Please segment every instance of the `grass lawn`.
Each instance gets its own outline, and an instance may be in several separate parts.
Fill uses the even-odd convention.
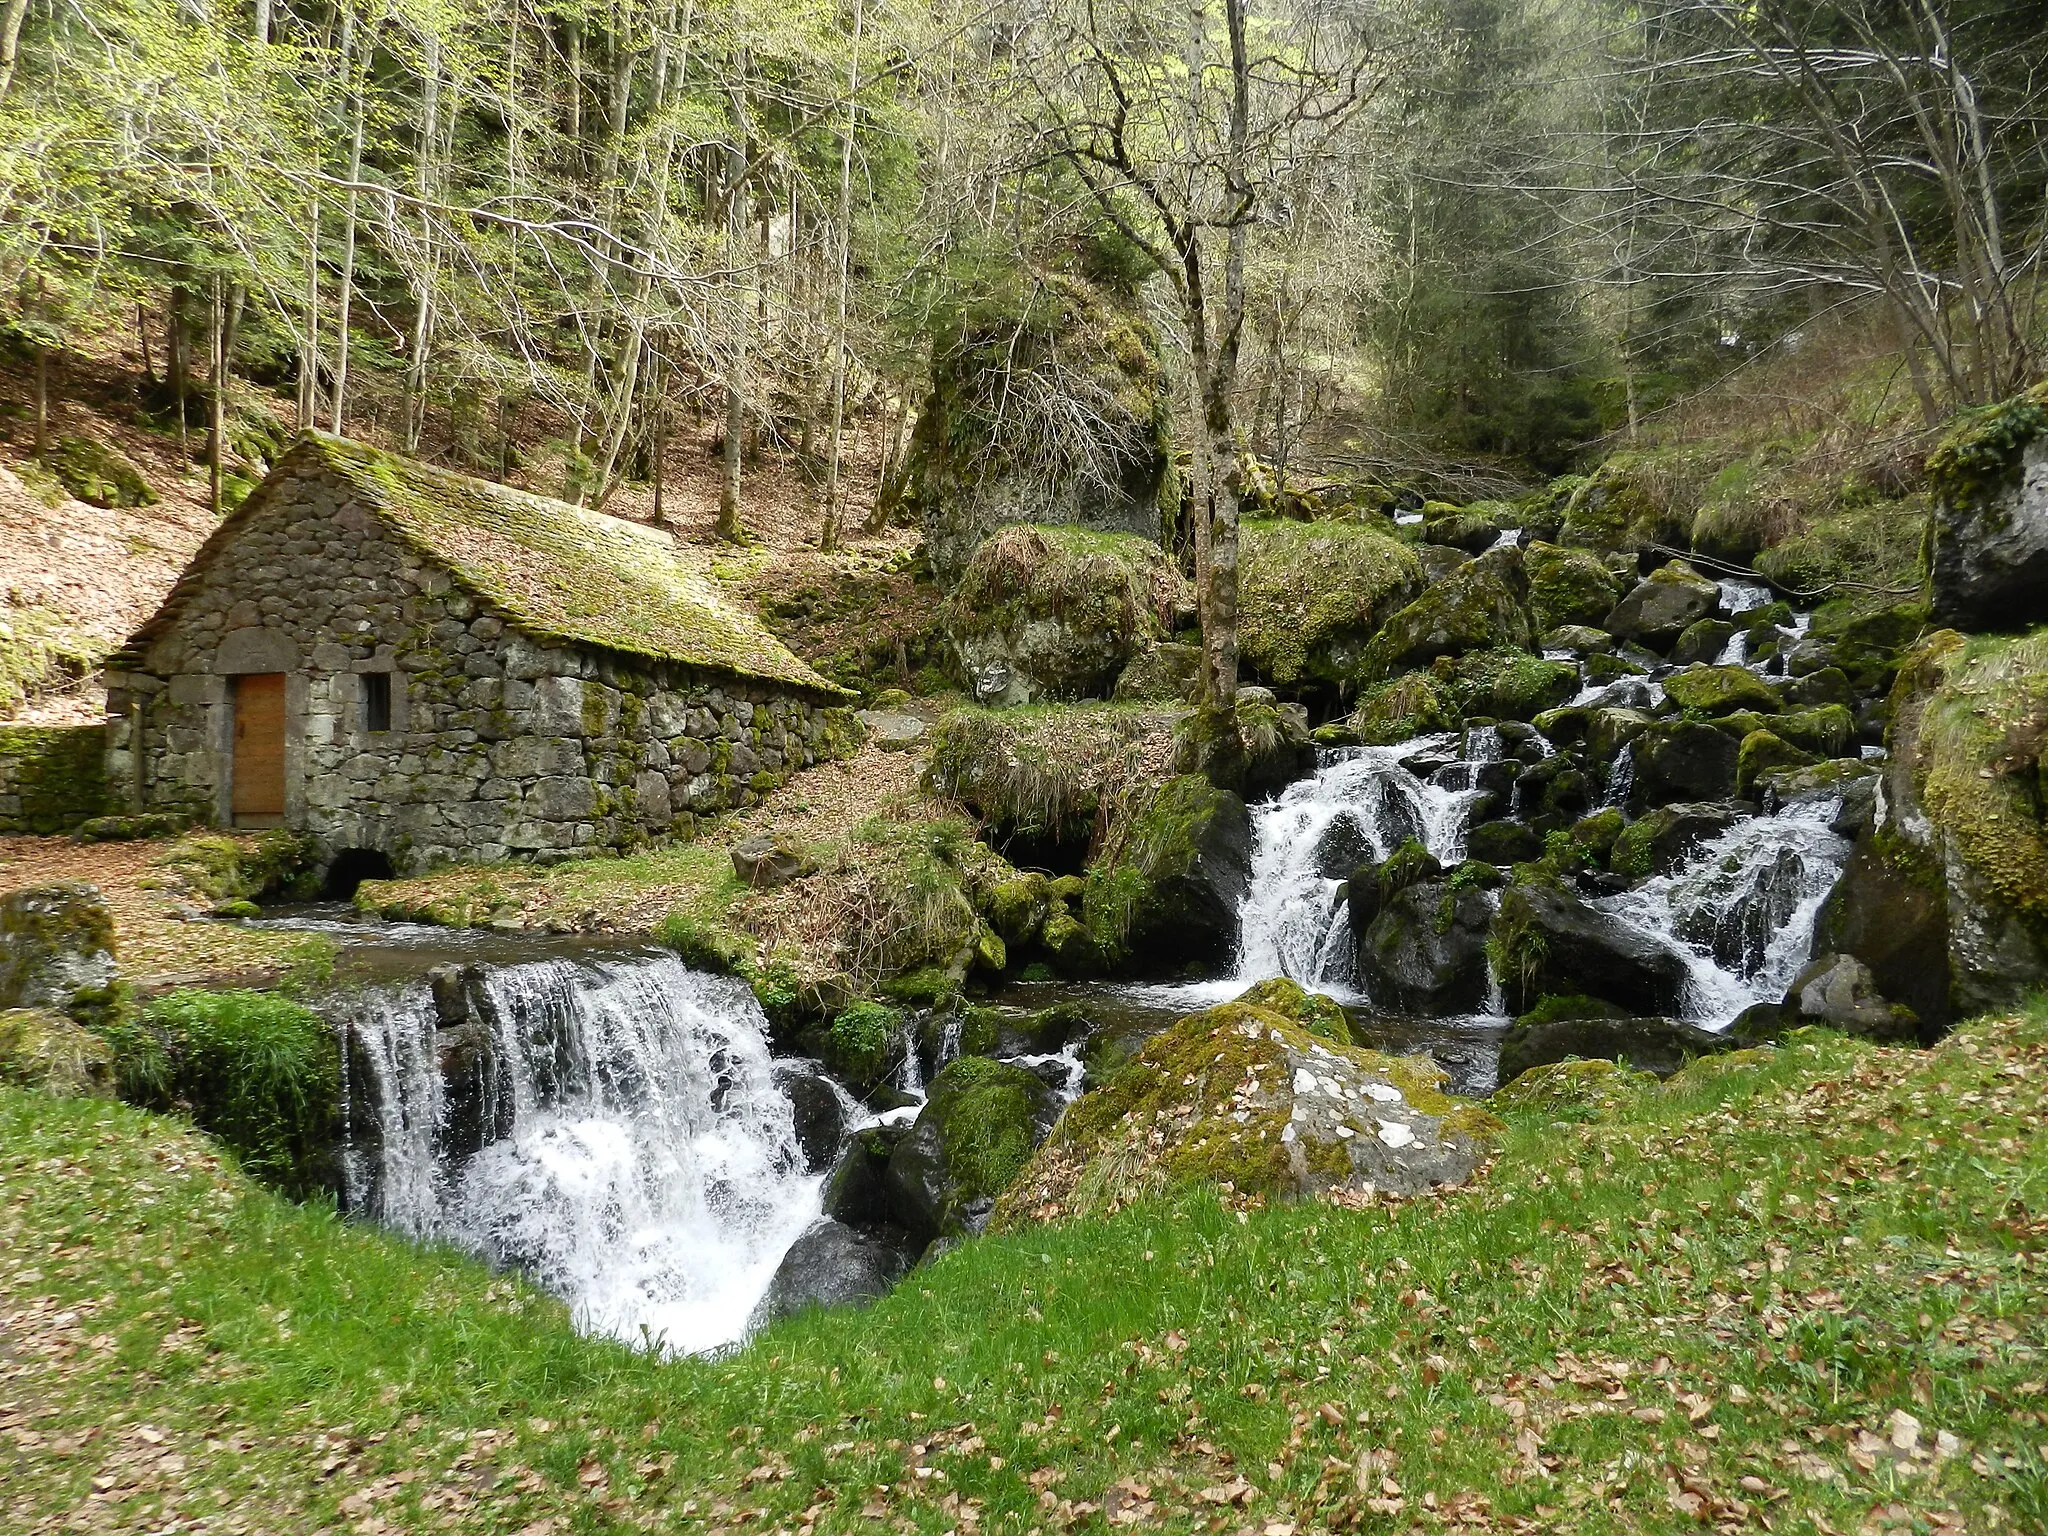
[[[1928,1054],[1805,1034],[1775,1053],[1710,1062],[1603,1110],[1522,1109],[1482,1183],[1437,1200],[1236,1212],[1208,1195],[963,1245],[864,1314],[802,1316],[725,1359],[666,1362],[574,1335],[560,1307],[516,1281],[293,1205],[243,1180],[202,1136],[123,1107],[0,1091],[0,1526],[8,1530],[480,1530],[542,1534],[634,1528],[984,1532],[1132,1525],[1306,1536],[1314,1531],[2040,1532],[2048,1519],[2048,1009],[1973,1025]]]

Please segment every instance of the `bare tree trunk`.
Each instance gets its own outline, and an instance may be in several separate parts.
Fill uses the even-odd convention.
[[[716,533],[719,538],[737,543],[744,538],[740,510],[741,472],[746,423],[745,400],[745,375],[750,315],[744,294],[732,306],[734,333],[726,401],[723,470]],[[743,87],[736,84],[728,91],[733,131],[727,157],[727,264],[736,281],[744,255],[749,225],[745,177],[750,151],[750,135]],[[740,51],[737,75],[745,77],[747,53]]]
[[[0,104],[5,102],[18,59],[20,34],[27,10],[27,0],[0,0]]]
[[[189,463],[190,458],[186,415],[189,372],[189,344],[181,305],[182,290],[174,285],[170,290],[167,312],[167,367],[170,375],[181,462]]]
[[[144,386],[153,388],[158,382],[155,375],[146,308],[138,300],[136,312]]]
[[[224,514],[224,470],[227,382],[226,358],[227,354],[226,305],[221,278],[217,274],[212,280],[210,300],[211,326],[210,394],[211,400],[208,460],[211,510],[217,519]]]
[[[831,437],[820,548],[829,551],[837,547],[841,516],[842,440],[846,395],[848,298],[850,267],[851,180],[854,132],[859,84],[860,51],[864,36],[865,0],[854,0],[852,45],[848,63],[846,121],[843,129],[837,214],[836,295],[833,353]]]
[[[417,454],[424,431],[429,361],[434,322],[436,253],[430,224],[425,227],[425,263],[417,285],[406,382],[404,442],[407,454]],[[433,195],[439,183],[441,48],[439,34],[430,26],[425,40],[420,131],[416,161],[415,187],[423,203]]]
[[[364,131],[365,107],[361,66],[345,62],[344,69],[355,69],[351,91],[353,114],[344,233],[343,261],[337,307],[337,354],[332,391],[330,420],[332,433],[343,436],[345,424],[345,394],[348,374],[357,230],[358,196],[354,185],[360,180]]]
[[[320,294],[319,236],[321,220],[321,201],[316,197],[310,200],[308,233],[305,254],[305,325],[300,347],[297,405],[297,426],[302,431],[317,427],[320,402],[318,377],[320,369],[320,341],[319,336]]]

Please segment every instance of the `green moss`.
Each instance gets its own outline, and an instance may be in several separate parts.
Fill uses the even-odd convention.
[[[297,1196],[335,1187],[338,1171],[334,1162],[341,1126],[341,1058],[336,1031],[309,1008],[275,994],[246,991],[215,992],[181,989],[154,1001],[141,1016],[119,1019],[102,1026],[115,1052],[115,1067],[123,1096],[151,1108],[185,1107],[199,1125],[233,1148],[251,1172]]]
[[[1599,626],[1622,596],[1621,584],[1598,557],[1586,551],[1535,541],[1522,552],[1529,580],[1529,608],[1538,631],[1545,631],[1563,625]]]
[[[948,1173],[961,1199],[968,1202],[997,1196],[1013,1183],[1030,1158],[1034,1140],[1033,1115],[1044,1086],[1026,1069],[981,1057],[965,1056],[945,1067],[933,1080],[928,1102],[942,1116],[942,1137]]]
[[[1487,650],[1462,658],[1456,665],[1456,688],[1466,713],[1498,719],[1527,720],[1561,706],[1579,691],[1579,670],[1570,663],[1550,661],[1522,650]]]
[[[1308,991],[1292,980],[1284,977],[1258,982],[1236,1000],[1247,1006],[1265,1009],[1291,1020],[1312,1036],[1346,1046],[1353,1044],[1348,1019],[1341,1005],[1327,995]]]
[[[1347,724],[1364,745],[1395,745],[1416,737],[1455,729],[1460,713],[1444,687],[1425,672],[1409,672],[1364,691]]]
[[[1605,1060],[1573,1060],[1536,1067],[1522,1073],[1493,1094],[1488,1105],[1503,1113],[1529,1113],[1576,1120],[1590,1119],[1613,1111],[1658,1088],[1657,1078]]]
[[[905,1016],[899,1009],[870,1001],[857,1001],[834,1017],[828,1029],[835,1067],[850,1081],[861,1085],[882,1079],[903,1035]]]
[[[1526,584],[1519,550],[1493,551],[1462,564],[1425,590],[1422,595],[1390,616],[1368,646],[1359,671],[1364,679],[1388,678],[1407,668],[1426,664],[1436,658],[1500,648],[1527,649],[1533,638],[1523,600]]]
[[[1737,770],[1737,795],[1748,795],[1762,774],[1782,769],[1808,766],[1816,762],[1814,755],[1802,751],[1771,731],[1762,729],[1751,732],[1743,738],[1739,752]]]
[[[0,832],[47,835],[70,830],[108,810],[104,770],[105,730],[99,726],[0,726],[0,795],[18,797],[15,810],[0,813]],[[5,672],[0,670],[0,695],[5,695]]]
[[[102,508],[133,508],[154,505],[159,499],[134,463],[116,447],[87,438],[69,437],[59,440],[45,457],[46,464],[67,492],[77,499]]]
[[[1056,843],[1087,845],[1105,820],[1131,794],[1158,780],[1156,762],[1166,755],[1176,711],[1141,704],[1042,705],[1004,711],[965,707],[948,711],[933,728],[924,784],[935,794],[960,801],[1008,835],[1033,833]]]
[[[1955,507],[1980,506],[2014,487],[2021,476],[2025,450],[2048,426],[2048,381],[2016,397],[1982,409],[1965,413],[1927,460],[1928,477],[1941,497]]]
[[[114,1092],[113,1050],[104,1037],[85,1028],[64,1014],[42,1009],[11,1009],[0,1011],[0,1082],[64,1096],[106,1097]]]
[[[1727,714],[1742,710],[1774,713],[1783,710],[1783,701],[1774,689],[1741,666],[1692,666],[1664,678],[1665,692],[1679,708],[1710,716]]]
[[[182,838],[153,863],[176,874],[192,891],[217,903],[279,895],[306,900],[318,893],[319,845],[309,836],[278,828],[252,838],[200,833]]]
[[[1420,561],[1403,543],[1363,522],[1306,522],[1258,520],[1243,525],[1239,601],[1239,639],[1242,656],[1260,678],[1282,687],[1313,680],[1339,684],[1355,678],[1368,641],[1386,617],[1418,594],[1423,580]]]

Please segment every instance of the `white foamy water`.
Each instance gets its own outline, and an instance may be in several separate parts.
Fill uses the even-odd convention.
[[[454,1091],[481,1106],[482,1147],[455,1144],[479,1118],[453,1102],[440,1058],[444,1045],[429,986],[418,981],[358,999],[347,1022],[366,1069],[351,1086],[378,1126],[378,1144],[350,1157],[350,1204],[403,1233],[448,1241],[495,1264],[516,1265],[571,1304],[578,1327],[665,1351],[697,1353],[738,1341],[785,1251],[818,1214],[820,1179],[806,1174],[789,1100],[775,1082],[760,1005],[742,983],[689,970],[670,956],[593,962],[543,961],[485,970],[469,989],[473,1035],[488,1041],[482,1068]]]

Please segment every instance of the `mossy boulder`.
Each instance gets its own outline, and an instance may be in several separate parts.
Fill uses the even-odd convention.
[[[932,568],[942,586],[952,586],[981,542],[1004,524],[1071,524],[1158,540],[1163,509],[1177,505],[1180,489],[1173,462],[1171,394],[1159,339],[1131,282],[1113,275],[1051,269],[974,301],[934,339],[930,391],[922,405],[902,471],[884,489],[885,502],[915,514],[922,524]],[[1072,402],[1077,386],[1088,398],[1087,420],[1075,432],[1048,426],[1045,410],[1026,401]]]
[[[1178,775],[1145,794],[1116,827],[1088,874],[1081,915],[1098,954],[1110,960],[1131,956],[1162,968],[1225,959],[1236,943],[1239,907],[1250,884],[1252,832],[1245,800],[1199,774]]]
[[[1768,729],[1758,729],[1742,737],[1737,760],[1736,794],[1748,796],[1762,775],[1781,769],[1809,766],[1818,761],[1812,754],[1803,751]]]
[[[1188,585],[1154,542],[1133,536],[1076,527],[1021,524],[998,529],[975,550],[940,616],[971,694],[984,705],[1013,706],[1039,701],[1106,697],[1125,668],[1146,647],[1164,640],[1178,615],[1193,608]]]
[[[1483,685],[1483,693],[1476,688],[1470,712],[1504,720],[1528,721],[1549,710],[1561,706],[1578,692],[1580,684],[1578,669],[1569,663],[1550,660],[1524,652],[1483,652],[1484,664],[1460,668]]]
[[[1614,840],[1608,856],[1610,870],[1634,880],[1667,873],[1678,867],[1700,844],[1724,832],[1741,817],[1734,807],[1712,803],[1680,803],[1656,807],[1623,828]]]
[[[1354,521],[1297,522],[1256,520],[1243,525],[1240,561],[1239,638],[1241,656],[1260,680],[1286,689],[1310,682],[1346,685],[1358,675],[1367,646],[1384,621],[1421,592],[1424,571],[1412,550],[1376,526]]]
[[[1669,658],[1674,665],[1685,667],[1715,663],[1737,631],[1736,625],[1724,619],[1706,618],[1692,623],[1679,636],[1672,646]]]
[[[1425,665],[1436,658],[1502,647],[1527,650],[1533,637],[1524,602],[1528,588],[1520,549],[1494,549],[1448,573],[1412,602],[1389,617],[1368,648],[1361,670],[1367,678],[1385,678],[1407,668]]]
[[[1309,991],[1290,978],[1278,977],[1256,983],[1234,1000],[1247,1006],[1265,1009],[1287,1018],[1318,1039],[1346,1046],[1352,1045],[1348,1019],[1341,1005],[1325,994]]]
[[[1172,767],[1176,774],[1197,773],[1251,801],[1272,794],[1314,770],[1316,747],[1302,706],[1283,703],[1266,687],[1240,687],[1230,709],[1202,706],[1178,720],[1173,727]]]
[[[1547,631],[1562,626],[1598,626],[1622,596],[1622,586],[1598,557],[1583,550],[1539,542],[1530,544],[1523,552],[1529,587],[1528,607],[1537,629]]]
[[[1518,1022],[1501,1040],[1499,1079],[1509,1083],[1534,1068],[1580,1059],[1608,1060],[1659,1077],[1668,1077],[1698,1058],[1733,1049],[1738,1043],[1726,1035],[1683,1021],[1665,1017],[1554,1019],[1527,1025]]]
[[[2048,620],[2048,381],[2018,396],[1984,410],[1967,413],[1928,459],[1928,474],[1938,499],[1933,525],[1930,585],[1933,622],[1966,630],[2018,630]]]
[[[1440,504],[1427,504],[1424,510],[1423,534],[1427,543],[1457,548],[1475,555],[1485,552],[1499,540],[1501,528],[1494,518],[1473,507],[1447,507]]]
[[[1690,518],[1668,503],[1654,465],[1643,455],[1627,452],[1614,454],[1572,490],[1564,508],[1556,543],[1603,552],[1634,550],[1649,542],[1680,544],[1690,535]]]
[[[1036,940],[1049,913],[1051,904],[1047,878],[1041,873],[1033,871],[1020,873],[995,885],[989,896],[986,913],[990,925],[1007,945],[1021,949]]]
[[[1683,801],[1725,800],[1736,792],[1740,742],[1710,722],[1681,720],[1660,722],[1640,732],[1631,749],[1633,771],[1628,802],[1634,810]]]
[[[1593,907],[1559,884],[1537,881],[1514,885],[1503,892],[1489,941],[1494,968],[1513,1007],[1527,1008],[1544,996],[1590,996],[1644,1016],[1677,1008],[1690,971],[1675,949]]]
[[[1895,1043],[1917,1041],[1921,1034],[1920,1021],[1911,1008],[1884,998],[1869,967],[1853,956],[1823,952],[1803,968],[1788,989],[1781,1006],[1788,1017],[1802,1023],[1817,1024],[1869,1039]]]
[[[1668,696],[1679,708],[1707,716],[1727,715],[1743,710],[1774,714],[1783,709],[1783,701],[1777,692],[1752,673],[1739,666],[1694,666],[1670,674],[1662,681]]]
[[[1146,646],[1129,663],[1119,675],[1113,691],[1113,698],[1122,701],[1170,703],[1191,703],[1200,689],[1201,653],[1199,646],[1185,643],[1161,642]]]
[[[922,1240],[980,1230],[995,1200],[1023,1170],[1054,1119],[1058,1105],[1049,1087],[1028,1069],[982,1057],[964,1057],[944,1067],[931,1082],[927,1099],[909,1133],[893,1148],[884,1180],[890,1209],[898,1224]]]
[[[69,1009],[80,992],[100,992],[113,981],[115,970],[113,918],[98,888],[85,882],[67,881],[15,890],[0,899],[0,1009]]]
[[[1461,714],[1446,688],[1426,672],[1409,672],[1365,690],[1346,723],[1357,742],[1366,745],[1396,745],[1419,736],[1449,731],[1456,727]]]
[[[115,1090],[114,1054],[108,1041],[59,1012],[44,1008],[13,1008],[0,1011],[0,1083],[37,1089],[61,1097],[111,1097]]]
[[[1527,1113],[1555,1119],[1585,1120],[1626,1107],[1658,1084],[1655,1077],[1609,1060],[1597,1059],[1570,1059],[1528,1068],[1506,1082],[1487,1099],[1488,1107],[1502,1114]]]
[[[1689,626],[1713,614],[1719,602],[1719,586],[1676,559],[1652,572],[1616,604],[1601,626],[1620,639],[1635,641],[1660,651],[1668,649]]]
[[[1895,834],[1860,838],[1833,890],[1824,899],[1816,918],[1813,941],[1815,954],[1851,954],[1869,968],[1879,993],[1911,1009],[1929,1034],[1945,1031],[1951,1019],[1947,893],[1942,871]]]
[[[1474,1134],[1487,1134],[1498,1122],[1442,1093],[1443,1073],[1428,1057],[1398,1058],[1320,1040],[1285,1015],[1239,1000],[1185,1018],[1151,1040],[1108,1084],[1075,1102],[997,1208],[998,1227],[1112,1211],[1136,1199],[1195,1182],[1219,1186],[1228,1199],[1290,1199],[1331,1191],[1413,1194],[1462,1182],[1475,1170],[1480,1152]]]
[[[159,498],[135,464],[117,447],[84,437],[69,437],[59,440],[43,461],[71,497],[106,509],[143,507],[155,504]]]
[[[1365,989],[1377,1007],[1391,1011],[1410,1011],[1432,1016],[1476,1011],[1483,1005],[1488,987],[1486,943],[1494,908],[1482,884],[1461,875],[1409,884],[1383,900],[1358,942],[1358,962]]]

